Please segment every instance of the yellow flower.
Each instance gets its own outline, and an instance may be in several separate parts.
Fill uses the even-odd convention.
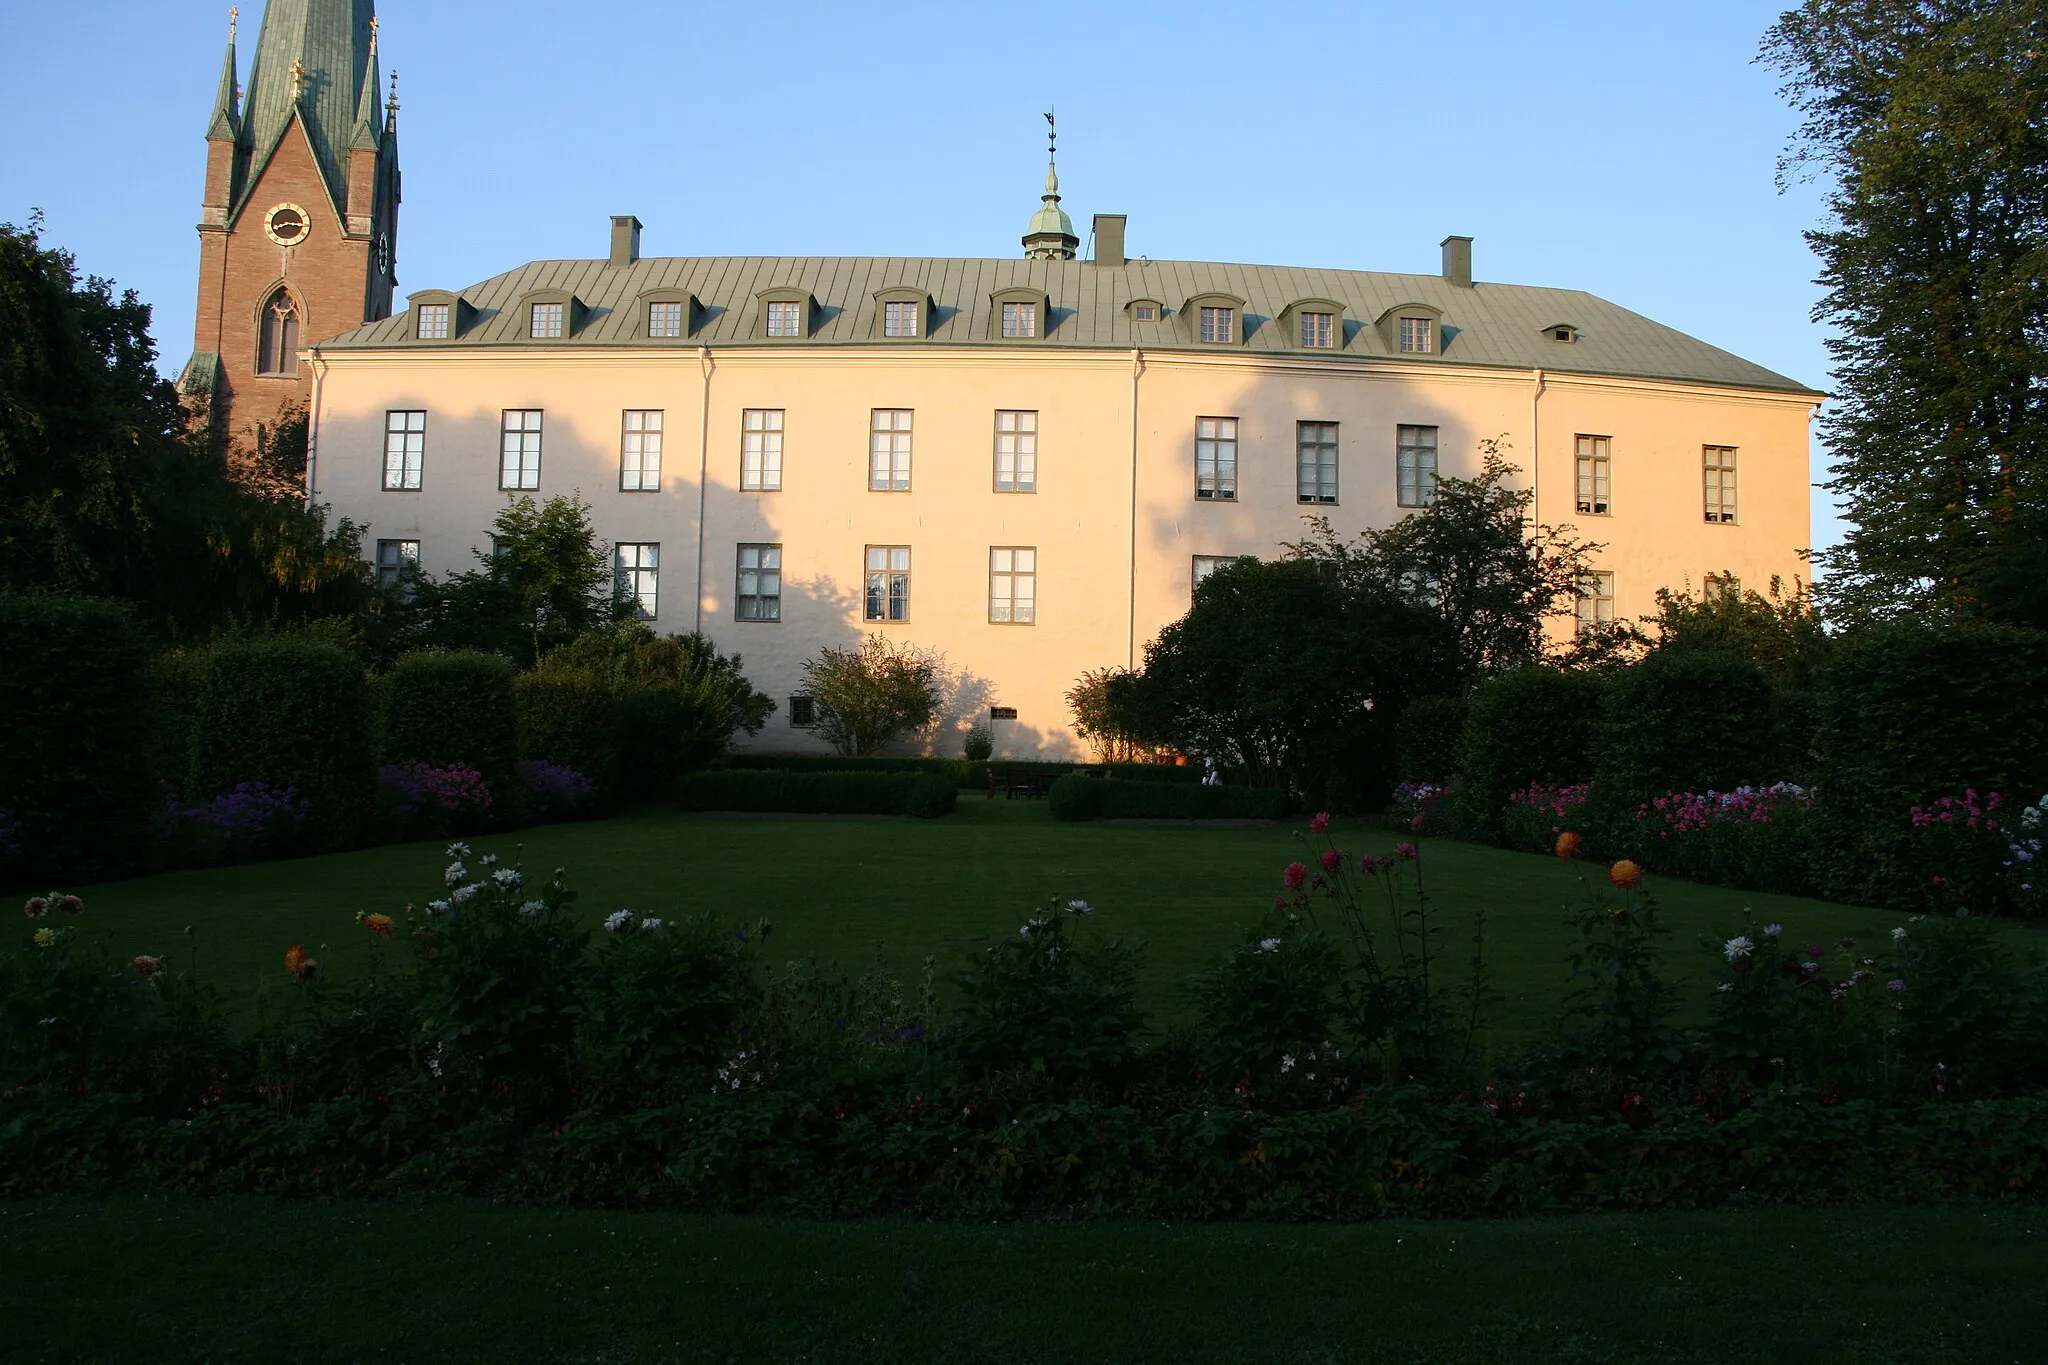
[[[1643,877],[1643,872],[1640,866],[1632,860],[1624,859],[1614,863],[1610,870],[1610,881],[1617,887],[1624,890],[1631,890],[1640,885]]]
[[[35,931],[34,940],[38,947],[45,948],[53,946],[56,940],[56,934],[52,929],[45,927]]]

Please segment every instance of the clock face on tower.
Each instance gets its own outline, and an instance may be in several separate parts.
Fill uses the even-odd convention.
[[[308,232],[309,221],[305,211],[295,204],[286,203],[271,209],[265,217],[264,224],[266,235],[274,242],[282,246],[295,246],[304,240]]]
[[[376,241],[375,254],[376,267],[379,274],[388,276],[391,272],[392,256],[390,241],[387,233],[380,233]]]

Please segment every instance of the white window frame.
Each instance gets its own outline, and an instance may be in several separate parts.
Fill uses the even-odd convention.
[[[1199,305],[1198,335],[1201,342],[1215,344],[1229,344],[1234,342],[1236,331],[1236,309],[1226,305]]]
[[[378,587],[383,590],[396,585],[404,568],[408,563],[416,568],[420,561],[420,542],[416,539],[381,539],[376,542],[375,574]]]
[[[1579,515],[1608,516],[1613,512],[1611,436],[1579,434],[1575,436],[1575,465],[1576,509]]]
[[[1313,349],[1329,349],[1335,347],[1336,325],[1336,315],[1326,311],[1305,310],[1299,314],[1300,326],[1300,343],[1302,347]]]
[[[1036,546],[995,546],[990,548],[989,619],[991,624],[1030,625],[1036,624]]]
[[[740,543],[736,545],[734,611],[736,621],[754,623],[776,623],[780,621],[782,548],[781,543]]]
[[[1736,522],[1737,496],[1737,447],[1707,445],[1703,448],[1704,520],[1710,524],[1732,524]]]
[[[422,488],[426,412],[422,410],[387,410],[386,445],[382,487],[387,491],[418,491]]]
[[[529,320],[529,337],[536,339],[560,339],[564,334],[566,304],[559,302],[538,302],[530,305]]]
[[[1432,425],[1400,424],[1397,428],[1397,506],[1419,508],[1432,505],[1439,470],[1440,428]]]
[[[680,338],[685,334],[687,305],[683,300],[652,300],[647,303],[646,334],[651,338]],[[661,319],[657,324],[657,309]]]
[[[883,336],[891,338],[915,338],[921,335],[921,317],[923,302],[916,300],[884,300],[883,305]]]
[[[638,619],[649,622],[658,618],[658,579],[661,547],[659,542],[619,542],[614,545],[614,574],[619,593],[633,601]]]
[[[1615,575],[1612,571],[1588,570],[1581,577],[1575,607],[1578,634],[1582,636],[1601,626],[1613,624],[1615,618]]]
[[[1199,500],[1234,501],[1237,496],[1237,459],[1238,419],[1234,417],[1198,417],[1195,445],[1195,497]]]
[[[1414,354],[1431,354],[1435,352],[1436,327],[1434,318],[1414,316],[1403,316],[1398,319],[1398,348],[1401,353]]]
[[[417,338],[423,340],[446,340],[449,335],[452,309],[448,304],[424,304],[419,307]]]
[[[538,409],[502,409],[499,489],[506,491],[538,491],[540,484],[544,418],[544,410]]]
[[[1190,588],[1191,592],[1220,568],[1234,561],[1240,556],[1226,555],[1198,555],[1192,555]]]
[[[779,491],[782,487],[785,409],[745,409],[742,414],[742,441],[740,486],[743,491]]]
[[[1037,410],[997,410],[995,414],[995,436],[994,491],[1001,493],[1035,493],[1038,417]]]
[[[904,545],[869,545],[864,548],[863,585],[863,620],[872,623],[889,623],[904,622],[910,620],[911,562],[911,547]]]
[[[871,409],[869,491],[908,492],[911,487],[912,442],[914,409]]]
[[[1332,421],[1305,420],[1297,422],[1297,501],[1304,504],[1333,505],[1338,502],[1339,442],[1339,424]]]
[[[1038,322],[1039,306],[1036,301],[1006,301],[1000,303],[1000,330],[1003,338],[1034,338],[1038,336]]]
[[[768,337],[799,337],[803,335],[803,318],[804,304],[799,300],[769,300],[766,305],[765,331]]]
[[[664,416],[664,410],[629,410],[623,410],[620,473],[620,489],[625,492],[658,492],[660,487]]]

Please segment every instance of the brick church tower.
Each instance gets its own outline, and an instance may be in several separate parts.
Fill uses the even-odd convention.
[[[214,435],[231,453],[261,449],[283,410],[308,404],[313,379],[299,349],[390,314],[394,290],[400,177],[398,167],[395,79],[389,103],[383,102],[377,60],[374,0],[268,0],[244,99],[239,84],[233,23],[208,133],[194,350],[179,383],[191,400],[208,404]]]

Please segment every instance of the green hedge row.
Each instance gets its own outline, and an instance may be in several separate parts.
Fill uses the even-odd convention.
[[[899,814],[930,818],[952,813],[958,801],[958,788],[939,774],[914,772],[796,772],[727,769],[701,771],[685,775],[677,784],[676,799],[684,810],[851,814]]]
[[[1288,813],[1290,804],[1286,792],[1265,788],[1136,782],[1071,774],[1054,782],[1049,794],[1049,809],[1055,819],[1070,821],[1123,818],[1210,819],[1280,819]]]
[[[1068,774],[1081,769],[1105,772],[1123,780],[1170,784],[1199,785],[1203,771],[1197,767],[1141,763],[1083,764],[1074,761],[1010,760],[973,761],[962,759],[915,757],[880,757],[856,758],[833,755],[766,754],[743,751],[729,755],[714,767],[735,770],[807,772],[929,772],[946,777],[963,791],[987,790],[991,772]]]
[[[474,651],[420,651],[401,656],[380,682],[383,704],[382,757],[385,762],[418,761],[438,768],[461,764],[478,771],[501,802],[515,793],[519,752],[514,687],[515,669],[501,657]]]

